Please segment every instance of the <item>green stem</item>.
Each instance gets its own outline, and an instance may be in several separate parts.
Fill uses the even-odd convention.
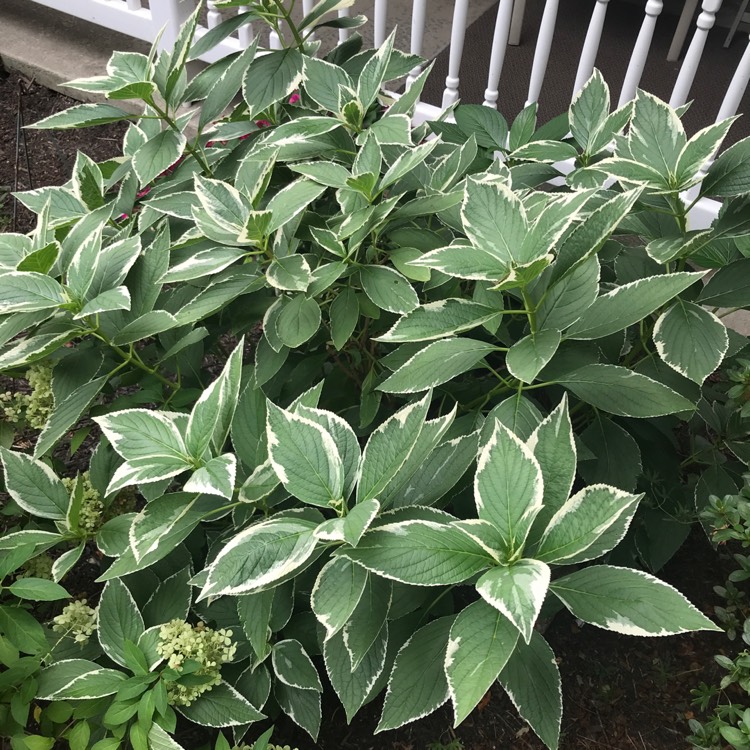
[[[274,2],[288,26],[294,38],[296,44],[301,53],[304,44],[304,41],[291,17],[290,12],[286,9],[282,0],[274,0]]]
[[[530,328],[532,334],[536,334],[536,310],[525,288],[522,288],[522,296]]]
[[[103,342],[119,355],[124,361],[124,365],[131,364],[157,379],[164,385],[173,390],[178,390],[180,386],[162,375],[155,369],[150,367],[142,361],[131,345],[130,352],[128,352],[116,345],[104,334],[100,331],[94,329],[90,333]]]
[[[200,147],[197,148],[188,141],[186,141],[185,150],[194,157],[207,177],[212,177],[213,173],[206,159],[205,155]],[[182,133],[174,120],[170,117],[168,113],[155,104],[152,100],[147,103],[157,112],[160,117],[172,130],[181,135]]]

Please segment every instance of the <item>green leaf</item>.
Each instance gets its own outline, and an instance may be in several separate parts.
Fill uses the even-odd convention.
[[[55,582],[45,579],[28,577],[18,579],[11,584],[8,589],[13,595],[21,599],[25,599],[33,601],[55,601],[71,597],[64,588]]]
[[[149,565],[164,556],[188,536],[205,514],[217,507],[219,502],[216,498],[198,498],[186,493],[173,493],[150,501],[133,520],[130,536],[130,547],[136,560]]]
[[[87,302],[79,312],[72,317],[75,321],[93,315],[120,310],[130,311],[131,301],[129,290],[126,286],[120,286],[116,288],[106,291]]]
[[[319,731],[322,716],[321,709],[321,701],[320,692],[313,690],[302,690],[288,686],[277,680],[274,685],[274,697],[281,708],[294,722],[308,733],[315,742]]]
[[[494,322],[503,312],[473,301],[457,298],[450,298],[419,306],[399,319],[389,331],[376,338],[376,340],[391,343],[426,341],[442,338],[464,332],[479,326]]]
[[[508,125],[503,116],[496,110],[482,105],[462,104],[457,107],[454,112],[456,123],[467,136],[474,135],[479,146],[496,150],[502,150],[506,148],[506,142],[508,134]]]
[[[298,88],[303,78],[303,56],[295,48],[274,51],[253,60],[246,72],[243,85],[243,96],[248,105],[248,118],[253,119],[273,104],[290,95]]]
[[[337,351],[341,350],[349,340],[355,329],[359,318],[359,304],[356,293],[349,286],[341,290],[332,303],[329,312],[332,341]]]
[[[676,173],[679,157],[687,141],[682,123],[673,108],[653,95],[639,88],[636,98],[627,141],[631,158],[643,164],[647,164],[655,168],[664,178],[668,178]]]
[[[461,212],[465,232],[474,246],[496,257],[508,268],[535,259],[531,257],[524,257],[520,252],[528,227],[525,210],[517,195],[505,184],[497,180],[469,178],[466,184],[466,192]]]
[[[376,388],[387,393],[418,393],[440,385],[475,367],[488,354],[497,349],[494,345],[468,338],[450,338],[432,342],[419,351]]]
[[[307,567],[323,551],[318,549],[316,555],[317,540],[314,534],[316,523],[304,520],[279,518],[258,523],[237,534],[220,552],[209,568],[205,584],[199,600],[210,596],[237,595],[258,592],[292,578]]]
[[[709,280],[698,297],[698,301],[705,305],[715,307],[750,307],[750,259],[743,259],[730,264],[718,270]]]
[[[96,420],[116,452],[127,461],[147,460],[156,457],[184,459],[187,454],[183,439],[174,422],[161,412],[151,411],[144,409],[131,409],[110,413]]]
[[[315,690],[322,693],[323,688],[316,668],[300,642],[293,639],[285,639],[275,643],[271,655],[273,667],[276,678],[288,686],[304,690]]]
[[[269,284],[275,288],[288,291],[297,291],[302,292],[306,291],[312,279],[310,266],[302,255],[297,254],[274,260],[265,272]]]
[[[246,725],[266,718],[255,707],[234,688],[222,680],[221,682],[203,693],[188,706],[178,706],[177,710],[192,722],[201,726],[216,727],[239,726]]]
[[[408,313],[420,304],[416,293],[406,278],[393,269],[383,266],[366,266],[360,269],[360,279],[364,292],[371,301],[380,308],[387,311],[397,313]]]
[[[617,194],[594,210],[574,229],[565,238],[559,246],[556,259],[551,271],[550,284],[554,284],[572,272],[582,263],[599,251],[621,222],[629,213],[642,191],[642,187]],[[563,328],[559,324],[554,327]]]
[[[98,612],[98,623],[97,632],[100,643],[106,655],[114,661],[123,666],[127,666],[124,644],[125,640],[137,643],[145,628],[142,616],[130,591],[121,580],[115,579],[106,583],[101,595]]]
[[[16,271],[25,272],[40,273],[45,275],[48,274],[57,259],[61,249],[60,245],[55,241],[41,248],[29,253],[20,261],[16,267]]]
[[[41,671],[39,678],[39,685],[36,698],[47,700],[73,700],[99,698],[115,694],[127,676],[118,670],[101,668],[97,663],[81,659],[69,659],[57,662]]]
[[[305,297],[302,293],[291,299],[282,309],[276,321],[276,332],[282,343],[290,348],[297,348],[314,336],[320,326],[321,318],[320,308],[315,299]]]
[[[519,641],[498,679],[521,716],[550,750],[557,750],[559,741],[562,712],[562,701],[561,680],[554,652],[540,634],[534,631],[528,644]]]
[[[569,108],[569,122],[571,131],[583,152],[590,153],[590,145],[594,142],[594,137],[608,115],[610,108],[610,98],[609,89],[600,72],[595,69],[593,75],[573,98]]]
[[[480,445],[486,445],[491,439],[495,426],[495,422],[499,422],[513,432],[522,440],[527,440],[542,421],[542,415],[532,401],[523,395],[520,399],[516,394],[507,398],[493,408],[487,416],[481,431]]]
[[[406,149],[391,165],[382,178],[378,190],[383,191],[389,187],[408,175],[420,165],[432,152],[440,142],[438,138],[414,147]]]
[[[564,330],[580,318],[593,303],[599,292],[600,265],[597,257],[595,256],[580,264],[571,272],[545,289],[538,304],[536,318],[538,328]]]
[[[320,572],[311,594],[311,608],[316,617],[326,630],[326,641],[341,630],[350,618],[361,598],[368,578],[368,573],[360,566],[343,557],[335,557],[326,564]]]
[[[514,151],[531,140],[534,134],[536,127],[536,120],[538,104],[535,102],[526,106],[516,117],[511,127],[509,138],[509,147],[510,151]]]
[[[68,301],[62,286],[54,279],[44,274],[33,272],[11,271],[0,275],[0,314],[27,312],[56,308]]]
[[[573,392],[582,400],[608,413],[624,416],[642,418],[660,416],[695,410],[695,404],[665,385],[646,376],[623,367],[605,364],[590,364],[564,374],[556,380]]]
[[[497,420],[491,438],[483,448],[478,458],[474,486],[474,494],[479,518],[490,522],[498,529],[505,545],[504,552],[509,558],[522,549],[534,519],[541,509],[543,496],[543,483],[541,467],[530,449],[517,436]]]
[[[473,280],[498,281],[506,277],[508,273],[508,267],[503,259],[499,258],[495,253],[466,244],[459,241],[449,246],[433,250],[410,262],[414,266],[430,268],[455,277]]]
[[[679,156],[676,173],[678,183],[682,186],[689,186],[692,180],[700,176],[700,171],[707,161],[716,154],[729,130],[736,118],[730,118],[705,127],[694,135],[685,146]]]
[[[722,152],[709,168],[701,187],[701,194],[719,197],[733,197],[745,194],[750,190],[750,138],[744,138]]]
[[[424,425],[430,401],[430,393],[418,401],[403,407],[376,429],[370,436],[362,455],[360,475],[357,487],[357,503],[376,498],[406,462],[415,446]]]
[[[481,700],[498,676],[512,654],[519,636],[518,630],[497,609],[480,600],[471,604],[459,613],[451,628],[445,659],[445,671],[454,712],[454,728],[464,721]]]
[[[537,538],[552,517],[567,500],[575,478],[577,461],[576,446],[568,409],[567,395],[564,394],[559,404],[536,428],[528,440],[527,445],[539,463],[543,480],[543,497],[542,506],[533,524],[531,538]]]
[[[323,648],[324,658],[329,679],[344,707],[349,723],[356,713],[380,688],[379,681],[385,667],[388,642],[388,627],[387,622],[380,631],[376,640],[356,669],[354,668],[342,634],[338,634],[325,641]]]
[[[162,624],[174,619],[186,620],[189,612],[192,597],[192,593],[189,581],[191,574],[190,568],[186,567],[161,581],[149,598],[143,609],[144,624],[148,627]]]
[[[620,541],[631,521],[642,495],[634,495],[606,485],[592,485],[583,489],[566,502],[551,519],[534,554],[536,559],[551,563],[568,564],[583,562],[597,557],[609,551],[596,542],[607,532],[617,525],[619,534],[615,540],[615,544]]]
[[[112,123],[132,118],[132,115],[116,107],[106,104],[80,104],[49,116],[27,127],[34,129],[65,129],[87,127]]]
[[[192,459],[202,460],[211,447],[213,454],[221,452],[228,437],[236,405],[239,398],[244,340],[243,336],[229,356],[219,376],[201,395],[192,408],[188,422],[185,437],[185,446]]]
[[[555,580],[550,588],[569,610],[577,617],[585,622],[626,635],[649,636],[669,635],[700,630],[722,630],[702,614],[676,589],[646,573],[626,568],[604,565],[594,565]]]
[[[0,446],[0,455],[5,473],[5,484],[7,492],[22,509],[34,516],[56,520],[65,520],[69,503],[69,495],[63,484],[49,466],[25,454],[14,452]]]
[[[228,453],[211,459],[201,467],[193,472],[190,478],[183,487],[184,491],[199,494],[216,495],[230,501],[234,494],[236,475],[236,458],[234,454]]]
[[[448,684],[443,665],[454,617],[442,617],[424,626],[415,632],[398,652],[389,681],[382,713],[376,732],[394,729],[431,713],[448,700],[449,695]]]
[[[391,582],[380,577],[369,575],[367,579],[362,595],[350,618],[341,631],[346,649],[349,655],[353,669],[358,668],[366,657],[369,652],[384,636],[383,630],[387,628],[387,621],[393,597],[393,586]]]
[[[556,352],[561,340],[561,335],[559,330],[549,328],[534,334],[530,334],[512,345],[506,355],[506,366],[511,374],[524,383],[530,384],[534,381],[539,373],[548,363]]]
[[[593,458],[582,462],[580,468],[581,475],[589,484],[602,483],[617,487],[622,490],[630,491],[634,490],[642,470],[640,450],[638,444],[627,430],[600,414],[581,434],[581,439],[585,447],[591,451]]]
[[[150,183],[181,157],[186,144],[186,137],[182,134],[170,129],[162,131],[139,147],[132,157],[132,165],[139,182],[142,187]]]
[[[378,575],[404,583],[425,586],[449,585],[462,582],[497,562],[485,548],[458,528],[436,522],[414,520],[382,526],[366,533],[356,548],[341,547],[337,554],[358,563]]]
[[[260,38],[256,36],[253,40],[226,69],[210,90],[200,108],[199,129],[203,130],[205,126],[220,117],[229,106],[242,87],[243,80],[247,70],[255,57]],[[252,15],[240,14],[220,24],[223,26],[228,22],[237,27],[241,25],[238,20],[248,22],[252,19]],[[195,46],[207,43],[204,37],[216,34],[216,28],[210,30]]]
[[[728,349],[729,341],[726,328],[716,316],[699,305],[679,299],[675,304],[661,315],[654,326],[653,341],[662,360],[681,375],[700,384],[720,365]]]
[[[508,566],[496,567],[481,576],[476,585],[477,591],[486,602],[507,618],[520,633],[526,643],[530,641],[532,632],[548,590],[551,573],[549,567],[543,562],[537,559],[521,559]]]
[[[184,750],[184,748],[164,731],[158,724],[154,723],[148,731],[149,750]],[[96,748],[96,750],[117,750],[117,746],[110,748]]]
[[[178,326],[178,320],[170,313],[164,310],[155,310],[146,313],[133,320],[121,328],[112,338],[112,342],[119,346],[144,339]]]
[[[619,331],[642,320],[665,304],[671,299],[701,279],[705,273],[676,272],[649,277],[625,284],[597,298],[581,317],[566,332],[566,337],[586,340],[602,338]]]
[[[267,435],[270,459],[275,472],[287,491],[304,502],[325,507],[340,504],[343,498],[344,470],[340,454],[332,436],[325,428],[310,419],[279,408],[269,401],[267,405]]]
[[[309,180],[302,178],[289,184],[276,193],[265,209],[271,212],[272,216],[267,231],[268,235],[288,223],[300,213],[306,209],[308,205],[323,193],[326,187]]]
[[[44,630],[35,617],[25,610],[15,606],[0,606],[0,628],[2,632],[18,651],[24,653],[38,655],[47,655],[49,647]]]
[[[361,453],[358,438],[349,424],[342,418],[331,412],[309,407],[301,404],[293,408],[295,412],[319,425],[332,436],[341,460],[344,472],[343,498],[347,499],[352,493],[357,481]]]

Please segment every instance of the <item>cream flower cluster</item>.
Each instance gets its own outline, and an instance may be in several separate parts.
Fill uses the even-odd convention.
[[[28,425],[35,429],[43,429],[54,408],[54,398],[52,388],[52,366],[46,363],[31,365],[26,374],[26,378],[31,388],[31,393],[23,393],[7,391],[0,395],[0,412],[6,421],[15,424],[19,424],[25,420]]]
[[[53,560],[46,554],[40,554],[26,562],[20,572],[16,574],[16,578],[28,578],[28,577],[52,580],[52,574]]]
[[[83,644],[87,643],[97,626],[97,610],[87,605],[87,600],[83,599],[72,602],[64,607],[62,613],[54,618],[52,628],[54,632],[69,633],[74,636],[74,640],[78,643]]]
[[[79,514],[79,528],[90,534],[96,533],[99,529],[103,522],[104,505],[98,492],[91,482],[89,472],[85,471],[79,475],[79,480],[83,485],[83,497]],[[75,482],[75,478],[63,478],[62,481],[68,492],[72,492]]]
[[[176,682],[166,685],[169,702],[173,705],[188,706],[203,693],[221,682],[220,671],[223,664],[232,660],[238,647],[231,641],[232,631],[224,629],[216,630],[207,627],[201,622],[194,626],[182,620],[173,620],[161,626],[157,652],[166,660],[168,667],[179,671],[187,660],[197,661],[202,666],[193,674],[207,679],[204,683],[196,685],[184,685]]]

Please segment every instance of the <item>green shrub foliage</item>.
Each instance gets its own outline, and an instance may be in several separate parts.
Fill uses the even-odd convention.
[[[537,129],[534,104],[510,125],[494,109],[464,104],[439,121],[414,126],[412,116],[429,68],[399,97],[386,89],[424,61],[385,45],[364,52],[357,34],[322,57],[312,33],[320,25],[357,26],[363,19],[337,19],[334,10],[351,3],[323,0],[273,52],[254,44],[187,78],[186,64],[242,23],[264,21],[276,29],[288,14],[282,2],[227,1],[251,10],[194,41],[197,14],[187,23],[172,51],[113,54],[105,76],[75,81],[74,88],[143,102],[143,115],[128,115],[112,104],[81,104],[37,123],[36,128],[72,128],[127,121],[122,157],[98,164],[80,153],[68,184],[20,193],[17,198],[39,216],[31,235],[0,235],[0,371],[18,378],[44,362],[53,399],[25,422],[15,413],[3,426],[0,453],[9,503],[1,554],[0,654],[3,733],[34,749],[62,733],[72,748],[174,750],[177,716],[223,731],[239,746],[250,726],[281,710],[316,738],[322,719],[323,670],[350,720],[365,703],[386,694],[378,731],[401,727],[450,701],[458,725],[497,681],[548,748],[558,746],[562,708],[559,673],[539,625],[564,606],[582,621],[628,635],[663,635],[716,627],[675,590],[652,575],[684,541],[695,509],[713,492],[733,491],[748,459],[745,417],[713,400],[714,371],[743,350],[747,340],[723,325],[722,312],[750,303],[750,141],[737,142],[705,170],[731,123],[716,124],[687,139],[678,113],[648,93],[612,113],[605,81],[596,73],[562,117]],[[100,557],[102,593],[62,609],[69,595],[82,596],[75,573]],[[705,228],[692,228],[693,208],[710,195],[725,199],[717,220]],[[48,578],[22,573],[43,553],[54,561]],[[71,477],[68,454],[85,457],[86,471]],[[735,398],[745,399],[743,374],[733,374]],[[38,710],[33,738],[25,729],[30,706]]]

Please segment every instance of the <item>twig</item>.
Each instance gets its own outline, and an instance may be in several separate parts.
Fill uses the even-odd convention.
[[[16,135],[13,192],[18,192],[20,186],[19,181],[19,171],[21,144],[23,141],[23,146],[26,168],[28,189],[33,189],[29,153],[24,128],[23,97],[25,93],[23,81],[19,78],[18,83],[17,114],[16,121]],[[15,232],[17,227],[18,199],[13,198],[13,204],[11,226],[11,231]]]

